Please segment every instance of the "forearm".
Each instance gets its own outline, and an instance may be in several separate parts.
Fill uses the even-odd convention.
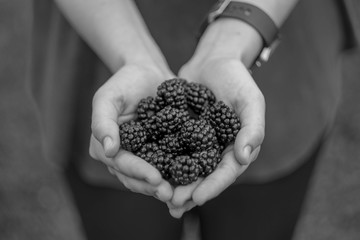
[[[210,58],[215,57],[220,57],[237,58],[243,61],[244,65],[248,66],[255,60],[263,46],[263,41],[260,35],[255,28],[244,22],[238,19],[222,18],[224,19],[219,19],[210,24],[201,39],[197,49],[197,55],[202,58],[206,57]],[[286,19],[298,1],[299,0],[244,0],[244,2],[252,4],[258,7],[268,14],[277,26],[280,27]]]
[[[158,47],[150,35],[133,1],[128,0],[55,0],[59,8],[82,37],[98,55],[113,72],[117,71],[119,67],[126,63],[142,63],[146,64],[151,62],[159,65],[159,68],[166,68],[166,63]],[[165,72],[168,69],[160,69]]]

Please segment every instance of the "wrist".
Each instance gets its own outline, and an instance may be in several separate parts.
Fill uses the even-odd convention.
[[[172,78],[174,76],[165,60],[162,56],[155,56],[151,55],[148,51],[143,51],[145,52],[139,52],[124,57],[123,65],[120,67],[125,66],[137,66],[137,67],[145,70],[150,72],[158,78],[159,82]]]
[[[118,56],[116,61],[113,61],[113,65],[111,69],[114,73],[124,66],[128,66],[130,65],[145,68],[152,71],[157,73],[157,74],[162,81],[168,78],[173,75],[164,57],[158,47],[155,45],[150,46],[139,39],[134,40],[131,44],[123,44],[122,47],[117,49],[116,55]]]
[[[263,46],[263,41],[258,31],[248,24],[240,20],[228,18],[221,18],[211,23],[207,28],[200,40],[196,51],[196,56],[198,56],[198,61],[202,62],[207,59],[220,58],[228,58],[240,60],[246,67],[250,67],[259,54]]]

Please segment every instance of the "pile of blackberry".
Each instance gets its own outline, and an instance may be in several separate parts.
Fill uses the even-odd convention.
[[[240,121],[233,110],[221,101],[217,101],[212,91],[205,86],[197,83],[189,82],[180,78],[175,78],[164,81],[158,88],[156,97],[148,97],[141,100],[137,108],[137,119],[121,124],[119,129],[122,148],[132,152],[158,169],[164,179],[168,180],[173,185],[186,185],[195,181],[200,177],[205,177],[212,173],[221,160],[221,153],[229,144],[233,142],[241,126]]]

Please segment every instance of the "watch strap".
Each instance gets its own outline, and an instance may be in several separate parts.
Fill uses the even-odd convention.
[[[259,33],[263,39],[265,46],[271,46],[271,45],[277,37],[278,33],[278,29],[276,25],[272,19],[265,12],[259,8],[251,4],[246,3],[237,1],[230,1],[229,3],[220,15],[217,16],[217,18],[224,18],[226,17],[239,19],[247,23],[256,29]]]
[[[244,21],[255,29],[259,33],[263,40],[264,46],[260,53],[258,57],[254,62],[256,66],[260,67],[262,62],[267,62],[270,56],[279,43],[279,30],[274,21],[270,18],[268,14],[256,6],[248,3],[243,2],[240,0],[219,0],[212,8],[209,13],[205,20],[200,27],[198,37],[197,35],[198,41],[209,24],[219,18],[225,18],[225,17],[238,19]]]

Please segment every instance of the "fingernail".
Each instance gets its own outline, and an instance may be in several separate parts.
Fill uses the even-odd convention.
[[[174,210],[169,210],[171,216],[175,218],[180,219],[182,217],[183,213],[183,211],[181,210],[176,209]]]
[[[161,201],[161,198],[160,200],[158,192],[154,192],[156,193],[153,195],[155,199],[156,197],[156,199]]]
[[[103,145],[105,153],[108,153],[106,152],[110,151],[111,148],[113,144],[113,142],[111,138],[111,137],[108,136],[104,138]]]
[[[161,194],[158,189],[155,193],[154,197],[155,195],[155,199],[156,198],[161,201],[162,201]]]
[[[249,159],[252,149],[252,147],[248,145],[244,147],[244,156],[247,158],[245,159]]]
[[[108,167],[108,171],[113,175],[115,175],[115,171],[110,167]]]
[[[169,209],[170,210],[175,209],[175,207],[170,201],[166,201],[167,206]]]

